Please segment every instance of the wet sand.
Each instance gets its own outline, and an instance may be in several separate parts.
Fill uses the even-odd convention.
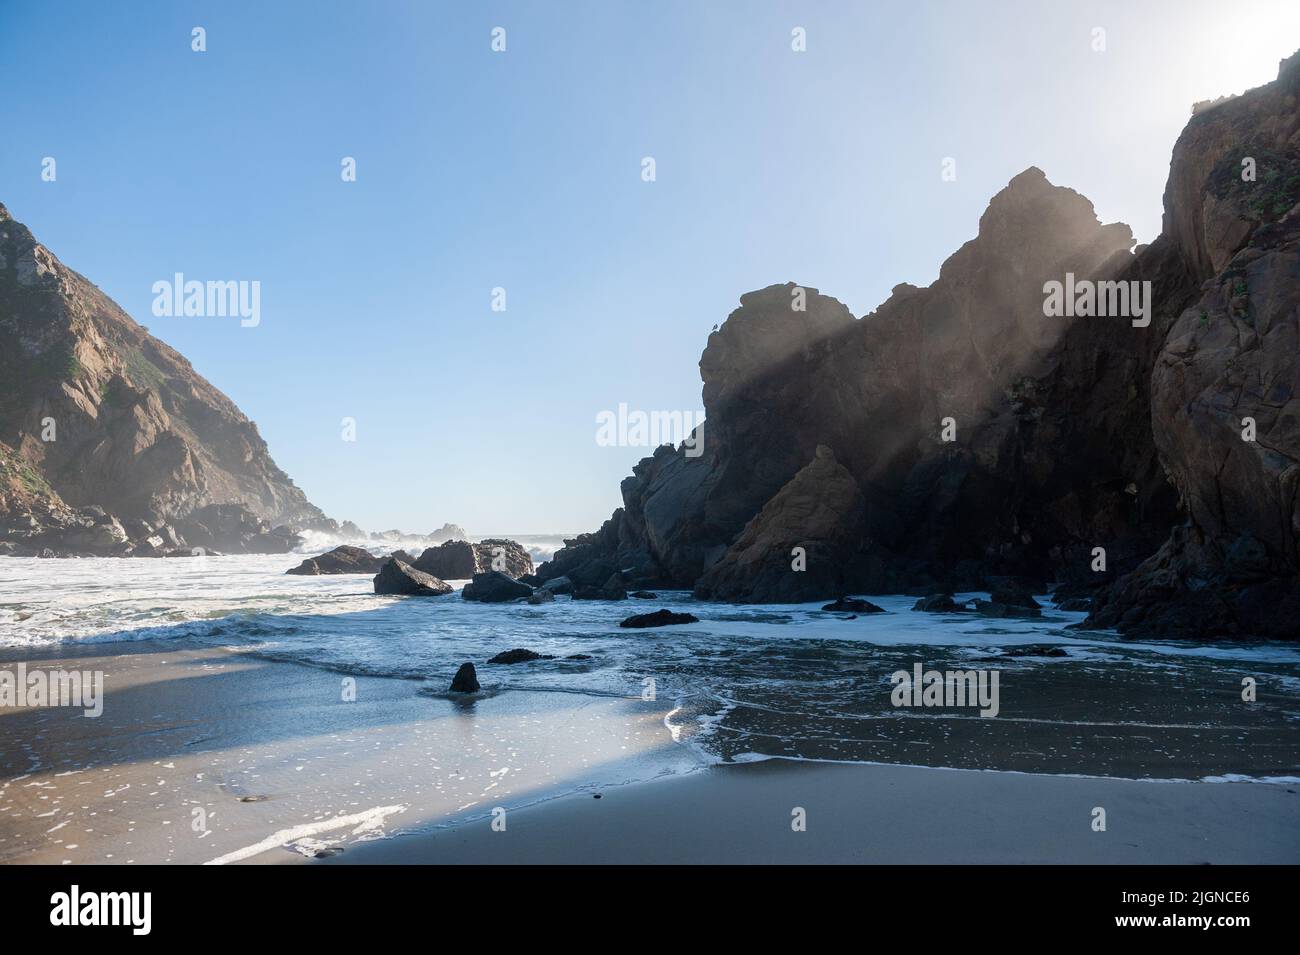
[[[345,699],[347,674],[173,640],[76,646],[74,651],[0,652],[0,667],[103,670],[106,687],[103,715],[95,720],[67,707],[0,709],[0,863],[293,862],[615,862],[1300,862],[1300,797],[1295,784],[1152,782],[929,768],[774,760],[709,768],[664,725],[669,702],[516,689],[458,702],[424,681],[355,676],[355,701]],[[1107,810],[1107,831],[1092,831],[1094,807]],[[806,832],[790,828],[795,808],[806,809]]]
[[[342,700],[344,674],[170,641],[78,647],[75,655],[3,652],[0,665],[105,671],[104,715],[93,719],[64,707],[0,709],[0,862],[45,864],[274,861],[276,857],[342,846],[431,820],[489,811],[499,804],[518,806],[570,789],[579,781],[610,785],[698,768],[699,760],[673,742],[663,723],[666,704],[561,693],[514,692],[459,701],[427,694],[421,681],[356,676],[356,701]]]
[[[321,864],[446,863],[765,864],[769,863],[992,864],[1300,864],[1300,786],[1284,784],[1157,782],[879,765],[830,764],[773,760],[760,763],[723,765],[686,777],[605,790],[598,800],[582,793],[507,814],[504,832],[493,830],[489,819],[364,845]],[[1093,831],[1094,808],[1106,811],[1106,831]],[[806,830],[794,831],[795,809],[805,810]]]

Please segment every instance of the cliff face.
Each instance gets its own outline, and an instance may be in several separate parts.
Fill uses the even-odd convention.
[[[701,456],[665,447],[640,462],[622,486],[623,505],[599,532],[572,541],[538,576],[617,568],[630,582],[694,587],[699,596],[733,600],[812,600],[840,593],[978,588],[1008,574],[1099,593],[1097,623],[1138,629],[1154,596],[1230,588],[1226,567],[1272,589],[1247,595],[1250,608],[1293,590],[1297,532],[1295,297],[1300,280],[1291,255],[1289,211],[1299,198],[1295,57],[1273,83],[1194,116],[1173,152],[1163,235],[1134,254],[1127,226],[1099,224],[1088,201],[1030,168],[993,198],[975,237],[949,259],[930,288],[899,286],[879,309],[858,321],[837,301],[807,288],[805,312],[791,306],[801,289],[789,284],[750,293],[709,341],[700,363],[706,412]],[[819,444],[850,474],[865,503],[845,512],[849,527],[805,535],[827,551],[815,574],[791,569],[789,556],[761,558],[754,543],[798,538],[799,514],[780,515],[781,490],[816,459]],[[1135,326],[1130,316],[1054,318],[1044,316],[1044,284],[1067,275],[1150,284],[1149,324]],[[1229,608],[1214,617],[1208,633],[1274,633],[1259,612],[1244,626]],[[1241,416],[1259,421],[1255,445],[1240,441]],[[1165,611],[1146,621],[1151,632],[1165,632],[1176,615]],[[1245,156],[1256,159],[1257,181],[1240,179]],[[1097,547],[1106,550],[1106,570],[1094,570]],[[1159,585],[1143,586],[1159,564]]]
[[[95,287],[60,261],[0,204],[0,454],[11,477],[0,488],[0,513],[26,544],[56,543],[61,532],[100,517],[99,511],[77,515],[77,510],[95,506],[146,537],[165,525],[189,526],[185,544],[222,549],[281,549],[289,534],[268,537],[271,525],[318,526],[331,524],[272,460],[254,424],[174,350],[152,336]],[[102,550],[69,543],[70,550]]]
[[[1198,283],[1197,291],[1165,335],[1151,378],[1151,420],[1160,458],[1179,494],[1187,517],[1155,555],[1101,596],[1090,622],[1140,635],[1190,637],[1211,634],[1296,638],[1300,630],[1300,328],[1300,56],[1283,62],[1278,80],[1195,116],[1176,144],[1165,201],[1165,236]],[[1242,176],[1253,162],[1254,179]]]
[[[711,337],[700,362],[706,418],[702,455],[662,447],[622,484],[624,506],[600,534],[607,556],[636,581],[662,581],[731,599],[816,599],[846,588],[885,593],[998,574],[1041,573],[1064,538],[1132,537],[1143,522],[1125,487],[1135,479],[1121,443],[1093,451],[1107,478],[1081,476],[1077,464],[1052,453],[1040,432],[1068,426],[1045,420],[1041,400],[1029,376],[1051,360],[1071,330],[1068,320],[1043,317],[1043,284],[1072,272],[1081,278],[1133,261],[1131,231],[1122,224],[1101,225],[1088,200],[1030,168],[994,197],[980,223],[979,234],[943,264],[938,280],[926,290],[902,284],[878,310],[858,321],[833,298],[789,284],[742,295],[741,305]],[[854,528],[856,548],[837,540],[830,565],[809,553],[824,572],[746,589],[733,572],[711,571],[747,524],[815,455],[823,444],[856,482],[865,502]],[[545,573],[566,572],[601,549],[593,538],[559,554]],[[1150,460],[1142,479],[1152,508],[1173,506]],[[802,294],[805,311],[792,307]],[[710,586],[725,577],[725,589]]]

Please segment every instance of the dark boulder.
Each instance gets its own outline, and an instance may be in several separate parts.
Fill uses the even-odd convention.
[[[555,596],[553,592],[544,588],[536,588],[527,598],[527,603],[534,605],[538,605],[546,603],[551,603],[555,601]]]
[[[1006,584],[992,590],[990,594],[990,602],[1014,607],[1034,610],[1042,608],[1030,590],[1026,588],[1012,584]]]
[[[623,628],[648,628],[673,625],[679,625],[699,622],[699,618],[687,613],[678,613],[665,609],[661,609],[656,612],[634,615],[621,621],[619,626]]]
[[[477,679],[475,667],[472,663],[466,662],[459,668],[452,681],[450,688],[450,692],[467,693],[478,692],[481,688]]]
[[[515,540],[487,538],[473,545],[475,552],[478,572],[498,571],[516,579],[533,574],[534,569],[533,563],[526,549]]]
[[[922,598],[912,607],[912,611],[917,611],[933,613],[947,613],[968,612],[968,608],[955,602],[951,594],[935,594]]]
[[[1016,604],[1009,604],[996,601],[986,601],[978,598],[975,602],[975,612],[983,616],[999,618],[1018,617],[1036,617],[1041,616],[1041,610],[1037,607],[1031,608]]]
[[[573,583],[569,577],[565,576],[551,578],[540,585],[541,587],[555,595],[562,595],[569,594],[573,591],[574,587]]]
[[[529,597],[533,592],[531,587],[516,580],[501,572],[490,571],[485,573],[475,574],[471,582],[465,586],[462,595],[464,600],[482,602],[504,602]]]
[[[375,574],[383,567],[384,559],[373,556],[365,549],[347,545],[342,545],[317,557],[304,560],[299,566],[287,570],[285,574],[296,575],[350,574]]]
[[[478,574],[496,571],[515,579],[531,575],[533,571],[532,561],[526,550],[515,541],[504,539],[486,539],[477,543],[460,540],[449,540],[437,546],[426,548],[412,566],[444,579],[469,579]]]
[[[498,654],[488,660],[488,664],[502,664],[506,665],[543,659],[553,659],[551,655],[544,655],[525,648],[515,648]]]
[[[658,599],[658,595],[656,593],[648,591],[634,591],[629,594],[630,598],[641,599]]]
[[[872,603],[861,598],[841,597],[835,601],[822,607],[822,611],[839,612],[866,613],[885,613],[883,609]]]
[[[426,548],[412,566],[421,571],[446,580],[455,580],[470,579],[479,571],[474,547],[470,542],[459,540],[450,540],[437,546]]]
[[[442,580],[414,569],[409,565],[391,557],[383,566],[373,580],[375,594],[434,596],[443,595],[451,592],[453,588]]]

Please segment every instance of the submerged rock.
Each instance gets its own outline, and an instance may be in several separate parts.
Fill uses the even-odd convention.
[[[504,602],[529,597],[533,591],[531,587],[516,580],[501,572],[490,571],[486,573],[475,574],[471,582],[465,586],[461,596],[467,601],[488,602]]]
[[[512,664],[542,659],[554,659],[549,655],[544,655],[525,648],[515,648],[498,654],[488,660],[488,664]]]
[[[841,597],[835,601],[822,607],[822,611],[837,612],[870,613],[885,613],[883,609],[872,603],[863,599],[848,597]]]
[[[957,604],[951,594],[933,594],[917,601],[911,610],[932,613],[948,613],[969,612],[966,606]]]
[[[1029,589],[1013,584],[1005,584],[993,589],[990,594],[990,602],[1007,606],[1035,610],[1042,607]]]
[[[1034,644],[1010,648],[1003,651],[1002,656],[1008,658],[1033,657],[1069,657],[1068,652],[1060,646],[1045,644]]]
[[[1018,617],[1022,618],[1029,617],[1041,617],[1041,610],[1036,607],[1030,608],[1022,605],[1008,604],[1000,602],[977,599],[974,606],[975,612],[983,616],[999,618]]]
[[[663,626],[689,624],[699,622],[699,618],[687,613],[676,613],[664,608],[654,612],[644,614],[634,615],[621,621],[619,626],[623,628],[647,628]]]
[[[375,594],[434,596],[442,595],[452,592],[452,587],[436,577],[416,570],[407,564],[394,558],[390,558],[373,580]]]
[[[536,588],[527,598],[527,603],[534,605],[539,605],[545,603],[550,603],[555,601],[555,596],[552,591],[542,588]]]
[[[450,688],[450,692],[471,693],[478,692],[481,688],[477,679],[475,667],[472,663],[466,662],[459,668],[452,681]]]

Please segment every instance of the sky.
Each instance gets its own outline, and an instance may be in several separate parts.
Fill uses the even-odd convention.
[[[182,2],[0,2],[0,200],[56,254],[182,354],[256,422],[276,461],[328,515],[373,529],[430,530],[451,521],[478,535],[593,531],[620,503],[619,482],[651,448],[598,444],[597,416],[616,410],[699,411],[699,358],[709,333],[748,291],[787,281],[819,289],[864,316],[900,282],[929,285],[943,260],[974,235],[988,199],[1030,164],[1092,200],[1102,221],[1127,221],[1141,243],[1158,235],[1170,151],[1194,103],[1273,80],[1279,59],[1300,48],[1298,2],[873,3],[820,0],[685,2]],[[180,272],[190,279],[260,282],[260,320],[153,316],[154,283]],[[192,50],[194,27],[205,30],[206,51]],[[44,158],[56,159],[56,180],[42,179]],[[343,157],[355,159],[355,182],[342,177]],[[495,27],[504,28],[505,51],[492,50]],[[505,310],[493,310],[494,289],[505,289]],[[946,158],[955,159],[956,179],[941,177]],[[806,50],[791,49],[802,27]]]

